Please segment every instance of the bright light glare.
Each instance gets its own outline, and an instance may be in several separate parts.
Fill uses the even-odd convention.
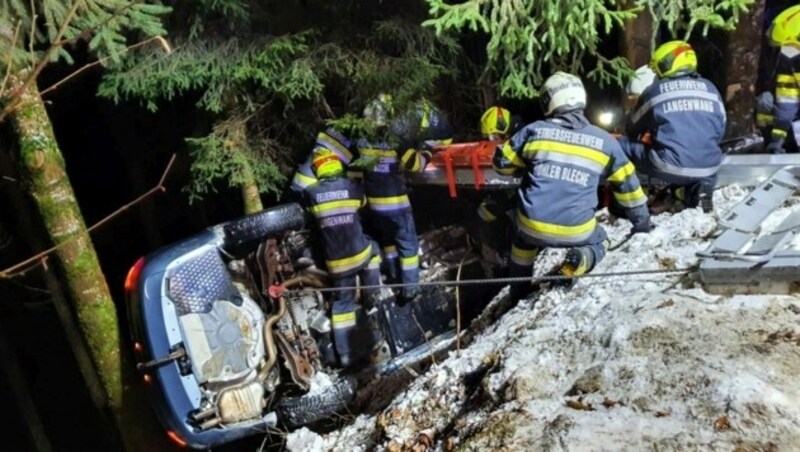
[[[610,126],[613,122],[614,118],[614,114],[612,112],[606,111],[605,112],[601,112],[598,117],[598,121],[600,125],[605,127]]]

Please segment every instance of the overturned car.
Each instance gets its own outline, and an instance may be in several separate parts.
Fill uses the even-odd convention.
[[[375,306],[368,306],[369,321],[382,333],[382,340],[374,352],[370,366],[343,373],[333,348],[327,294],[322,292],[328,284],[323,265],[315,265],[317,255],[305,212],[298,204],[288,204],[209,228],[196,235],[144,257],[131,268],[125,283],[129,319],[137,365],[158,415],[170,438],[177,443],[203,449],[266,431],[272,427],[293,428],[318,422],[346,409],[354,399],[359,382],[394,371],[404,360],[421,359],[453,335],[455,324],[454,296],[443,289],[428,287],[420,302],[399,307],[388,288]],[[438,249],[425,252],[428,280],[447,276],[456,264],[465,263],[464,230],[457,228],[440,229],[435,239],[423,237],[422,250],[436,242]]]

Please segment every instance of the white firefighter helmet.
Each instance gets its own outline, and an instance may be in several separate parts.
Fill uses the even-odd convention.
[[[640,96],[646,88],[650,86],[655,80],[656,74],[647,64],[636,69],[634,76],[627,84],[626,89],[627,94],[633,96]]]
[[[541,95],[542,106],[546,116],[558,113],[585,108],[587,95],[583,85],[581,79],[574,75],[559,71],[548,77],[542,88]]]

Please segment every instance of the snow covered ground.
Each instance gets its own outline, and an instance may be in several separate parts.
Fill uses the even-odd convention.
[[[286,446],[291,450],[424,450],[431,449],[572,450],[673,450],[800,451],[800,300],[792,295],[710,295],[686,275],[644,275],[640,276],[581,279],[570,292],[551,291],[519,303],[458,354],[454,351],[414,381],[378,415],[356,417],[349,426],[322,436],[303,428],[289,435]],[[612,272],[645,269],[685,268],[697,262],[694,252],[705,249],[716,226],[715,218],[696,209],[653,217],[657,227],[651,234],[634,236],[627,244],[609,254],[593,272]],[[730,186],[714,194],[718,213],[740,199],[746,191]],[[623,220],[614,225],[605,224],[613,244],[623,239],[630,225]],[[796,201],[783,209],[783,216],[800,207]]]

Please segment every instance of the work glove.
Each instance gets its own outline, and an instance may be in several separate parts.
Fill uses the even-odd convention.
[[[633,235],[641,233],[648,233],[652,231],[655,227],[650,221],[649,217],[646,217],[637,221],[636,221],[630,231],[630,235]]]
[[[783,154],[786,152],[784,148],[784,144],[785,140],[784,138],[778,138],[771,141],[767,146],[766,151],[772,154]]]
[[[630,235],[641,233],[649,233],[653,228],[650,219],[650,215],[645,204],[639,206],[632,208],[626,210],[626,217],[630,220],[633,225],[630,231]]]

